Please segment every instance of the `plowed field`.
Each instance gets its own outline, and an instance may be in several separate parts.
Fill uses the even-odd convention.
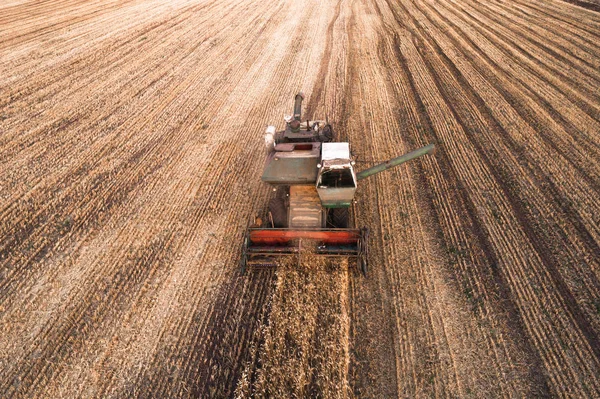
[[[460,397],[600,396],[600,17],[595,1],[523,0],[277,0],[7,0],[0,3],[0,398],[159,397]],[[357,222],[371,228],[370,273],[365,279],[348,271],[346,262],[321,264],[309,256],[275,271],[240,275],[238,265],[243,231],[274,193],[260,181],[264,157],[263,130],[268,123],[283,128],[283,113],[290,113],[294,94],[305,92],[305,116],[332,120],[339,140],[350,140],[359,170],[434,141],[438,152],[361,182],[357,196]]]

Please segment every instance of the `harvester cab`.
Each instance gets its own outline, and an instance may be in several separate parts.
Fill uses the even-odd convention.
[[[334,135],[332,126],[326,120],[302,121],[301,106],[304,95],[300,93],[295,97],[293,114],[284,118],[286,123],[285,129],[278,132],[274,126],[268,126],[265,136],[267,155],[262,180],[272,186],[276,196],[270,200],[265,217],[256,219],[246,232],[243,244],[241,264],[243,273],[248,267],[253,269],[277,266],[276,257],[297,255],[307,246],[316,255],[354,258],[357,268],[366,275],[368,263],[368,227],[357,228],[350,217],[358,182],[362,179],[425,154],[431,154],[434,149],[433,144],[357,173],[348,142],[333,142]]]

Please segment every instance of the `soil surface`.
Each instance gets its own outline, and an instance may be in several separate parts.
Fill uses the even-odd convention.
[[[143,397],[485,397],[600,397],[600,13],[562,1],[391,0],[273,1],[241,0],[6,0],[0,7],[0,397],[30,398]],[[350,141],[359,170],[432,142],[437,152],[360,182],[355,216],[359,225],[371,228],[369,273],[366,278],[349,270],[347,261],[322,264],[309,256],[273,271],[240,274],[239,261],[243,232],[274,194],[260,179],[265,156],[263,134],[269,123],[283,129],[283,114],[291,112],[295,93],[305,92],[305,117],[332,121],[339,141]]]

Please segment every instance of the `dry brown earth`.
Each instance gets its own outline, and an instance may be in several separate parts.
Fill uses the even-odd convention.
[[[179,0],[8,0],[0,6],[0,397],[217,397],[321,394],[326,397],[600,397],[600,13],[558,0],[337,0],[333,1]],[[331,266],[309,273],[303,268],[240,276],[237,267],[243,230],[272,194],[259,180],[264,157],[262,134],[266,124],[279,124],[298,90],[307,93],[308,116],[329,116],[342,140],[350,140],[360,168],[435,141],[437,154],[366,180],[358,192],[357,221],[372,228],[371,271],[365,279]]]

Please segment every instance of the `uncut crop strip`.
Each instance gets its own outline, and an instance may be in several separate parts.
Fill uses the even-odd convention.
[[[267,317],[270,308],[267,300],[271,294],[274,277],[272,273],[258,273],[254,275],[239,277],[222,285],[215,303],[211,305],[209,313],[203,321],[199,314],[185,321],[184,329],[196,330],[202,338],[188,342],[176,338],[186,334],[167,335],[153,354],[151,361],[154,366],[145,370],[137,376],[133,374],[116,376],[116,381],[123,380],[116,385],[118,395],[166,396],[177,395],[187,391],[197,396],[212,396],[231,397],[248,358],[243,357],[251,352],[248,346],[252,344],[259,325]],[[182,366],[180,357],[172,354],[182,352],[181,345],[192,345],[184,348],[189,358]],[[127,381],[127,377],[133,377],[133,380]],[[185,305],[192,308],[194,303]]]

